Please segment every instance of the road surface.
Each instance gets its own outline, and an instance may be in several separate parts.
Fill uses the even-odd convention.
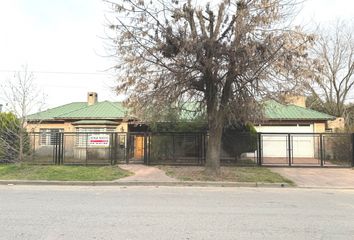
[[[261,188],[208,188],[186,187],[106,187],[34,186],[0,186],[0,239],[52,240],[71,239],[79,240],[100,239],[144,239],[148,240],[167,239],[220,239],[224,240],[233,239],[354,239],[354,190],[340,190]]]

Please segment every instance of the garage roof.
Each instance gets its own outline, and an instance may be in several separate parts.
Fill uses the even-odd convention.
[[[267,120],[333,120],[336,118],[335,117],[327,114],[310,109],[290,104],[287,105],[279,103],[273,100],[270,100],[265,102],[264,106],[265,116]]]

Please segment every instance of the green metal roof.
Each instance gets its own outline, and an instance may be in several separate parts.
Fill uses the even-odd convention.
[[[105,120],[81,120],[74,122],[71,124],[76,125],[118,125],[118,123],[113,121]]]
[[[79,110],[66,113],[59,116],[56,118],[67,119],[81,119],[83,118],[88,119],[111,119],[122,118],[126,117],[127,111],[122,105],[121,103],[114,103],[107,101],[103,101],[105,102],[99,102],[93,105],[88,106]]]
[[[127,117],[128,111],[121,102],[116,102],[102,101],[104,102],[99,102],[93,105],[88,106],[86,102],[76,102],[57,107],[28,116],[28,121],[59,120],[69,119],[86,120],[96,120],[121,119]],[[265,118],[268,120],[332,120],[336,118],[330,115],[294,105],[290,105],[281,104],[273,100],[269,100],[264,103],[264,108]],[[195,113],[186,112],[189,114],[183,113],[183,117],[188,119],[195,118]],[[188,107],[192,108],[194,107],[189,105]],[[194,115],[193,117],[189,115]]]
[[[335,117],[327,114],[310,109],[301,107],[299,106],[288,104],[290,105],[281,104],[273,100],[268,100],[270,101],[266,101],[264,105],[265,117],[268,120],[331,120],[335,119]]]
[[[76,102],[68,104],[54,108],[28,116],[28,120],[32,121],[45,120],[51,120],[74,119],[120,119],[126,117],[128,112],[126,108],[124,108],[123,104],[119,102],[115,102],[103,101],[104,102],[99,102],[93,105],[87,105],[87,102]]]
[[[54,120],[54,118],[61,115],[69,112],[76,111],[83,108],[87,107],[87,102],[74,102],[69,104],[68,104],[57,107],[40,112],[33,114],[28,116],[28,120]]]

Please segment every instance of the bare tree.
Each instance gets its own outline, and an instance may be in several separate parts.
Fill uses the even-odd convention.
[[[262,117],[262,110],[259,101],[263,95],[277,89],[276,86],[286,86],[290,81],[278,76],[286,70],[296,69],[292,65],[305,61],[307,49],[313,38],[303,33],[300,28],[287,27],[286,20],[295,7],[295,0],[225,0],[202,6],[192,5],[192,1],[160,1],[126,0],[111,3],[115,12],[115,18],[110,20],[110,27],[116,35],[112,36],[113,44],[113,54],[117,59],[117,68],[120,74],[117,91],[129,95],[128,106],[132,107],[137,115],[145,109],[150,109],[158,113],[164,108],[177,106],[187,102],[199,103],[198,109],[205,109],[208,123],[209,135],[206,160],[206,169],[215,174],[219,170],[221,140],[223,129],[228,123],[245,122]],[[291,71],[293,76],[300,75],[301,71]]]
[[[15,115],[17,119],[12,119],[7,126],[4,126],[3,132],[6,132],[2,136],[4,144],[11,142],[7,139],[17,139],[18,143],[13,145],[7,144],[7,148],[16,154],[18,161],[22,162],[24,158],[25,149],[28,144],[28,136],[26,132],[27,122],[27,116],[33,111],[43,106],[44,102],[42,96],[44,96],[34,83],[34,76],[32,72],[29,72],[27,66],[24,66],[21,70],[15,73],[13,79],[8,80],[6,84],[2,86],[5,90],[3,99],[7,104],[8,110]]]
[[[353,88],[354,82],[354,51],[353,24],[346,25],[342,22],[338,22],[330,28],[322,29],[322,30],[314,49],[314,63],[312,68],[314,76],[312,81],[308,85],[310,92],[313,97],[312,105],[316,108],[334,116],[344,117],[346,110],[345,104]]]

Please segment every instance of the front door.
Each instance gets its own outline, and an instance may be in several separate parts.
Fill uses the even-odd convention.
[[[134,160],[143,160],[144,154],[144,136],[135,136],[134,145]]]

